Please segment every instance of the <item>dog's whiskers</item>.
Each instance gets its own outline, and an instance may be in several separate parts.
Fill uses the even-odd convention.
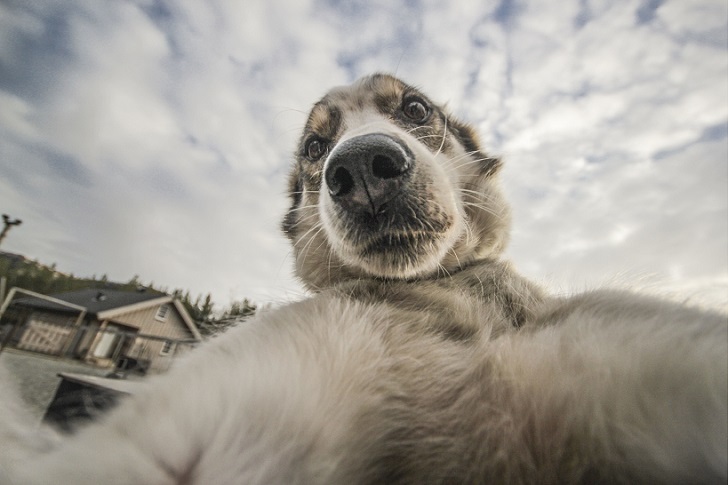
[[[471,157],[477,153],[479,153],[476,151],[470,151],[450,158],[445,161],[444,164],[445,167],[453,165],[454,163],[460,160]],[[482,158],[477,159],[482,161]]]
[[[423,135],[416,137],[417,142],[418,141],[421,141],[430,138],[439,138],[442,136],[438,134],[429,134],[427,135]]]
[[[311,204],[307,205],[290,209],[290,212],[296,212],[311,209],[317,209],[318,207],[318,205],[314,204]]]
[[[452,279],[452,275],[442,263],[438,262],[437,265],[437,273],[439,277],[440,271],[442,271],[445,277]]]
[[[475,238],[472,227],[471,228],[471,223],[466,213],[462,215],[464,225],[465,245],[469,246],[474,239]]]
[[[464,205],[468,207],[476,208],[500,220],[503,220],[503,216],[494,211],[493,209],[485,205],[471,202],[463,202]]]
[[[305,217],[298,219],[298,222],[301,223],[305,222],[311,219],[318,217],[319,213],[315,212],[314,213],[306,215]]]
[[[297,195],[314,194],[318,194],[321,192],[318,190],[311,190],[305,189],[307,190],[298,191],[294,191],[290,193],[293,195]]]
[[[493,160],[493,158],[487,157],[483,157],[479,158],[475,158],[461,163],[455,164],[454,164],[450,167],[455,170],[471,165],[477,164],[481,164],[490,160]]]
[[[454,247],[453,247],[448,250],[448,253],[450,253],[453,255],[457,262],[458,267],[462,267],[462,264],[456,252]]]
[[[442,137],[442,141],[436,153],[435,152],[435,157],[440,154],[444,146],[447,135],[448,118],[449,117],[445,116],[444,127]]]
[[[306,244],[301,251],[301,261],[303,265],[305,263],[309,253],[310,247],[311,249],[311,244],[314,240],[324,229],[324,225],[320,223],[316,226],[314,228],[318,227],[318,230],[312,235],[311,235]]]
[[[496,160],[491,157],[486,157],[472,158],[464,162],[459,161],[470,156],[471,155],[463,155],[465,156],[455,157],[452,159],[447,161],[444,165],[445,168],[454,171],[470,165],[480,164],[491,161]],[[467,174],[458,174],[461,176],[471,177],[471,175]]]
[[[423,129],[429,129],[429,126],[424,126],[424,125],[422,126],[417,126],[408,130],[406,130],[406,133],[410,134],[418,130]]]
[[[319,221],[314,225],[302,235],[293,243],[294,247],[301,243],[305,240],[308,235],[314,231],[317,231],[313,236],[306,241],[307,245],[318,233],[323,228],[323,224]],[[305,247],[301,249],[303,250],[305,248]]]
[[[494,197],[481,191],[473,190],[461,187],[457,190],[468,197],[475,199],[479,201],[490,202],[494,201],[495,199]]]

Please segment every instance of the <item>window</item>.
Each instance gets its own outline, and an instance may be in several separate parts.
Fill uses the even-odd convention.
[[[173,341],[165,340],[159,355],[167,355],[171,353],[174,349],[174,345]]]
[[[155,319],[159,321],[165,321],[169,312],[169,308],[170,309],[168,305],[161,305],[158,309],[156,315],[155,314]]]

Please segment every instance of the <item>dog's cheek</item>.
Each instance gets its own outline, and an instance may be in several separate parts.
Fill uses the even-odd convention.
[[[288,184],[289,196],[291,200],[291,205],[284,217],[281,226],[282,231],[289,239],[293,240],[295,239],[297,223],[297,214],[301,206],[303,186],[301,174],[298,169],[294,169],[289,176]]]

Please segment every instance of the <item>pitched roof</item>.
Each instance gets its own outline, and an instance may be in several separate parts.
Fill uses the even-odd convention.
[[[171,298],[164,294],[149,290],[137,291],[126,291],[106,289],[90,288],[86,289],[50,295],[54,298],[65,301],[77,306],[85,307],[90,315],[142,303],[161,298]],[[66,312],[77,312],[68,307],[52,302],[33,297],[16,299],[15,304],[41,309]]]

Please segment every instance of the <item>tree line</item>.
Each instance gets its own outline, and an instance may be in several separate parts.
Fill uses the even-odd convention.
[[[215,305],[210,294],[192,296],[188,290],[175,289],[170,292],[168,288],[155,287],[154,283],[142,284],[138,275],[123,283],[109,281],[105,274],[98,278],[94,275],[90,278],[79,277],[57,271],[55,264],[47,266],[18,255],[0,252],[0,277],[6,278],[6,292],[13,286],[47,295],[90,288],[103,288],[126,291],[134,291],[142,287],[146,290],[174,296],[182,303],[203,336],[208,337],[220,332],[226,328],[255,314],[257,308],[255,304],[246,298],[233,302],[219,312],[215,311]]]

